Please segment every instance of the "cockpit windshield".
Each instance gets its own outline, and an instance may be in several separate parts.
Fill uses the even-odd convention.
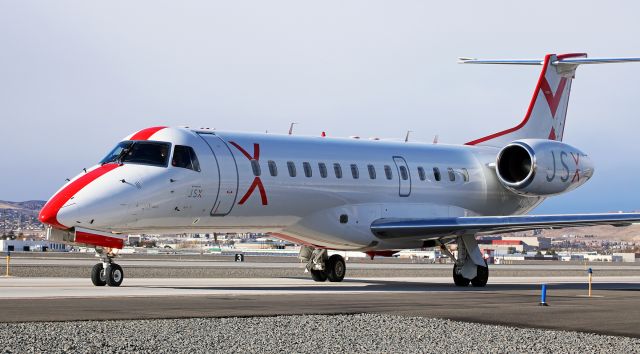
[[[101,161],[102,164],[109,163],[128,163],[143,164],[166,167],[168,164],[168,159],[170,148],[170,143],[148,141],[122,141]]]

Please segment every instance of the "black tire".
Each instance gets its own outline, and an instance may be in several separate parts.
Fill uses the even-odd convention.
[[[344,279],[346,272],[346,264],[343,257],[334,253],[327,261],[326,264],[326,269],[327,277],[330,282],[340,282]]]
[[[469,285],[470,281],[469,279],[465,278],[460,274],[458,274],[458,266],[454,264],[453,273],[453,277],[455,285],[461,287],[466,287]]]
[[[91,271],[91,280],[94,286],[105,286],[107,282],[105,272],[102,263],[97,263],[99,264],[94,265]]]
[[[117,264],[113,263],[108,266],[106,271],[107,277],[107,285],[108,285],[112,287],[116,287],[120,286],[124,278],[124,274],[122,268]]]
[[[317,282],[325,282],[327,279],[327,273],[323,270],[310,270],[311,275],[313,280]]]
[[[485,266],[477,266],[477,276],[473,279],[471,281],[472,286],[477,287],[485,287],[488,281],[489,275],[489,269],[485,262]]]

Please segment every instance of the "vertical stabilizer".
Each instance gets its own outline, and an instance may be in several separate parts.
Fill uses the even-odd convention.
[[[532,65],[542,65],[542,70],[531,101],[523,121],[518,125],[512,128],[468,142],[467,145],[484,145],[502,147],[515,140],[522,139],[546,139],[562,141],[572,81],[577,67],[581,63],[574,63],[567,60],[588,57],[583,53],[557,55],[553,54],[546,55],[543,61],[535,60],[486,60],[462,59],[462,63],[489,64],[509,64]]]

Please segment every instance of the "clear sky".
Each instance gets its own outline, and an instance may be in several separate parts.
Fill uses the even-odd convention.
[[[68,178],[100,160],[121,138],[134,131],[153,125],[185,125],[223,130],[286,132],[291,121],[297,121],[296,134],[316,135],[325,130],[331,137],[352,135],[402,138],[407,130],[413,130],[412,139],[430,141],[438,134],[442,143],[460,143],[516,125],[524,116],[540,67],[466,66],[455,64],[458,56],[526,58],[542,58],[545,53],[587,52],[592,56],[640,56],[640,4],[636,1],[533,1],[314,1],[22,1],[0,0],[0,142],[2,147],[0,177],[0,200],[46,199]],[[597,168],[593,179],[575,192],[549,200],[535,212],[587,212],[640,209],[640,174],[638,106],[640,99],[640,64],[581,66],[574,81],[564,140],[590,154]]]

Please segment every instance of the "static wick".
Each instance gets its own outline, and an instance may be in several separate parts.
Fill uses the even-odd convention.
[[[433,142],[433,144],[437,144],[438,143],[439,135],[436,134],[434,137]]]
[[[296,122],[292,122],[290,125],[290,126],[289,130],[288,135],[292,135],[293,131],[293,128],[295,124],[299,124]]]

